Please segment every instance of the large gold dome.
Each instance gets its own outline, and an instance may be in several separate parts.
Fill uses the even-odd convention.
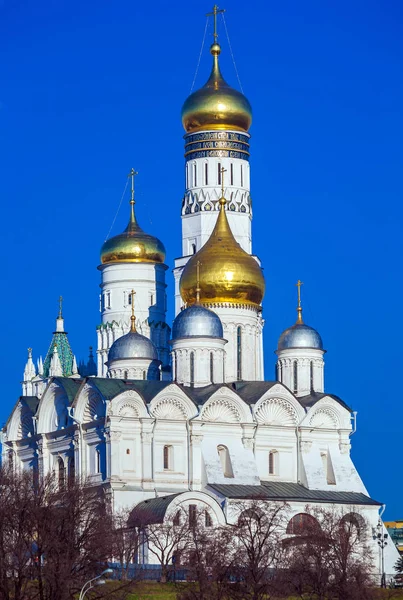
[[[182,109],[182,120],[183,126],[187,133],[205,130],[222,130],[229,129],[248,132],[252,121],[252,111],[250,103],[243,94],[229,86],[223,78],[219,68],[218,57],[221,51],[218,43],[214,43],[211,47],[211,51],[214,60],[211,74],[206,84],[187,98]]]
[[[103,245],[101,249],[101,264],[107,264],[120,262],[131,263],[164,263],[165,257],[165,247],[159,239],[144,232],[138,224],[134,212],[134,203],[132,200],[131,205],[131,214],[128,226],[124,232],[107,240]]]
[[[263,273],[257,261],[243,249],[235,239],[230,228],[225,210],[226,199],[220,198],[220,210],[215,227],[210,237],[203,247],[189,260],[183,271],[180,281],[180,290],[183,300],[189,305],[195,304],[198,290],[200,304],[245,304],[259,306],[264,296],[265,284]],[[197,268],[198,261],[200,265],[200,274],[198,283]]]

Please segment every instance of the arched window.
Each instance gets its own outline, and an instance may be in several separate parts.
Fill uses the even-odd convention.
[[[179,526],[181,523],[181,513],[179,509],[175,514],[174,518],[173,519],[173,525],[175,526]]]
[[[234,183],[234,174],[233,163],[231,163],[230,166],[230,184],[233,185]]]
[[[163,449],[163,466],[164,470],[172,470],[172,454],[173,454],[172,450],[172,446],[169,445],[165,445]]]
[[[237,329],[237,381],[242,380],[242,330],[240,326],[238,326]]]
[[[294,535],[308,535],[312,533],[316,533],[320,531],[320,527],[319,523],[315,517],[306,513],[300,513],[291,518],[287,526],[286,533]]]
[[[218,185],[221,185],[221,163],[218,163],[217,181]]]
[[[197,167],[196,163],[194,163],[193,168],[193,173],[194,177],[193,178],[193,187],[196,187],[197,185]]]
[[[58,466],[58,484],[59,490],[64,490],[65,482],[65,467],[63,459],[59,457],[57,462]]]
[[[277,475],[278,473],[278,452],[275,450],[273,450],[269,452],[269,475]]]
[[[216,448],[220,459],[222,470],[224,477],[228,478],[232,478],[234,477],[232,465],[230,456],[229,451],[227,447],[223,445],[220,445]]]
[[[144,369],[143,374],[143,380],[146,380],[146,372]]]
[[[314,391],[314,383],[313,366],[313,361],[310,361],[310,390],[311,392]]]
[[[191,247],[192,254],[196,254],[196,245],[197,244],[193,243],[192,242]]]
[[[186,184],[186,188],[190,187],[189,186],[188,177],[188,163],[186,163],[185,174]]]
[[[197,518],[197,506],[194,504],[190,504],[189,507],[189,526],[192,527],[196,526]]]
[[[293,389],[294,393],[297,393],[298,391],[298,365],[297,361],[294,361],[293,364]]]
[[[326,480],[329,485],[335,485],[336,483],[335,477],[332,464],[331,465],[331,460],[327,453],[326,452],[322,452],[321,454],[321,458],[324,472]]]
[[[75,478],[75,461],[74,456],[73,456],[69,458],[68,465],[68,474],[69,482],[73,482]]]
[[[205,512],[205,527],[211,527],[213,524],[211,516],[207,510]]]
[[[195,376],[194,375],[194,366],[195,368],[194,361],[194,352],[191,352],[190,355],[190,384],[193,385],[194,383]]]
[[[210,354],[210,381],[213,385],[214,381],[214,356],[212,351]]]
[[[172,371],[173,381],[176,381],[177,377],[176,360],[176,355],[174,352],[172,355]]]
[[[208,164],[206,161],[205,166],[205,185],[208,185]]]
[[[124,371],[124,377],[123,377],[126,381],[128,378],[128,372],[126,371]]]
[[[241,187],[243,187],[243,167],[241,163],[240,167],[241,181]]]
[[[101,453],[100,449],[97,448],[95,452],[95,471],[97,474],[101,473]]]
[[[360,515],[356,513],[348,513],[341,518],[339,525],[343,529],[347,536],[353,538],[355,537],[359,539],[365,534],[365,522],[364,518]]]

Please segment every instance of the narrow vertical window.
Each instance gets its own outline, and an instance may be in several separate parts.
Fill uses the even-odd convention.
[[[294,361],[293,366],[293,389],[294,393],[297,393],[298,391],[298,365],[297,361]]]
[[[222,470],[224,477],[229,478],[233,478],[234,476],[231,460],[228,448],[223,445],[219,445],[217,448]]]
[[[241,185],[242,188],[243,186],[243,166],[241,163],[240,169]]]
[[[208,163],[205,163],[205,185],[208,185]]]
[[[96,449],[95,456],[95,463],[96,473],[101,473],[101,453],[99,449]]]
[[[70,457],[68,464],[68,476],[69,482],[73,482],[75,478],[75,461],[74,457]]]
[[[186,188],[190,187],[189,186],[188,177],[188,163],[186,163],[185,175],[186,183]]]
[[[233,163],[231,163],[230,166],[230,184],[233,185],[234,183],[234,174]]]
[[[218,174],[217,179],[218,185],[221,185],[221,163],[218,163]]]
[[[194,383],[194,352],[191,352],[190,355],[190,384],[193,385]]]
[[[106,299],[107,308],[111,308],[111,293],[109,292],[107,292]]]
[[[176,354],[173,353],[172,358],[172,371],[173,381],[176,381],[177,377],[176,359]]]
[[[128,378],[128,372],[126,371],[124,371],[124,377],[123,377],[126,381]]]
[[[212,352],[210,354],[210,381],[213,385],[214,381],[214,356]]]
[[[164,470],[170,470],[172,467],[171,463],[172,461],[171,457],[172,455],[172,447],[168,445],[165,445],[163,449],[163,466]]]
[[[154,294],[151,294],[150,299],[150,305],[153,306],[154,304]]]
[[[314,384],[313,367],[313,361],[310,361],[310,391],[313,392],[314,390]]]
[[[196,245],[194,242],[191,246],[192,254],[196,254]]]
[[[60,491],[64,490],[65,480],[65,468],[63,459],[59,456],[58,463],[58,486]]]
[[[128,305],[131,305],[132,303],[132,297],[131,293],[127,293],[127,297]]]
[[[211,527],[213,524],[212,519],[210,514],[206,509],[205,514],[205,527]]]
[[[197,508],[195,504],[190,504],[189,507],[189,525],[190,527],[194,527],[196,525],[197,517]]]
[[[277,473],[277,451],[270,451],[269,454],[269,475],[276,475]]]
[[[143,380],[146,380],[146,371],[143,371]]]
[[[197,166],[195,162],[194,167],[194,187],[198,186],[197,185]]]
[[[240,326],[238,326],[237,329],[237,380],[242,380],[242,330]]]

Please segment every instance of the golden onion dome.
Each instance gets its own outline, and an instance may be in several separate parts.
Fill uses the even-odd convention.
[[[252,111],[250,103],[242,93],[230,87],[223,78],[219,66],[218,57],[221,51],[220,45],[216,42],[211,45],[210,51],[213,56],[213,66],[211,74],[206,84],[187,98],[182,109],[182,120],[183,126],[187,133],[205,130],[222,130],[229,129],[247,132],[251,126],[252,118]]]
[[[240,245],[235,239],[229,225],[225,209],[226,200],[222,197],[220,201],[220,210],[215,227],[210,237],[203,247],[189,260],[184,269],[180,281],[180,291],[183,299],[189,306],[198,301],[202,304],[245,304],[259,306],[263,299],[265,288],[265,282],[262,270],[257,262],[252,256],[242,249]]]
[[[124,232],[105,241],[101,249],[101,263],[106,264],[122,262],[129,263],[164,263],[166,254],[164,244],[157,238],[144,232],[137,222],[134,210],[134,201],[132,198],[131,203],[131,213],[129,222]]]

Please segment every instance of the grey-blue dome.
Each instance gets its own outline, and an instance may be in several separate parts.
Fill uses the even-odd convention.
[[[223,338],[223,327],[220,318],[215,312],[200,305],[194,304],[180,312],[174,320],[172,330],[172,339],[177,339],[191,337],[206,337]]]
[[[136,332],[129,332],[129,333],[118,338],[112,345],[108,354],[108,361],[127,359],[138,358],[154,360],[158,359],[157,351],[152,341],[148,338]]]
[[[284,350],[292,348],[309,348],[323,350],[323,343],[320,334],[313,328],[303,323],[297,323],[284,331],[281,335],[278,342],[278,350]]]

